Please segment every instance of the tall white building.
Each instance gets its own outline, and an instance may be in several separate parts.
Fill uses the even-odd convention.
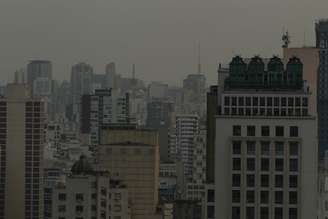
[[[8,84],[6,91],[6,96],[0,99],[0,218],[3,219],[39,219],[43,218],[43,183],[42,179],[43,175],[43,154],[45,126],[45,109],[44,104],[41,99],[31,98],[31,91],[27,85],[23,84]]]
[[[190,181],[192,177],[193,170],[194,140],[198,132],[199,128],[199,119],[197,115],[189,114],[179,114],[181,115],[176,115],[176,122],[175,126],[176,134],[176,151],[177,153],[176,158],[181,160],[184,165],[184,171],[186,178]]]
[[[95,91],[95,94],[89,95],[83,95],[82,98],[80,121],[81,127],[81,133],[86,136],[88,144],[95,145],[99,144],[99,132],[101,129],[103,127],[111,125],[124,124],[128,124],[130,119],[129,114],[129,95],[121,96],[118,95],[110,89],[99,89]]]
[[[279,58],[275,57],[270,60],[266,67],[261,58],[255,56],[247,66],[241,57],[236,56],[230,64],[230,75],[225,81],[225,88],[219,97],[222,101],[221,114],[216,117],[215,170],[215,218],[242,219],[250,218],[261,219],[281,219],[285,218],[296,219],[317,218],[317,158],[318,154],[317,145],[317,115],[309,105],[310,92],[303,85],[303,66],[300,60],[294,57],[289,60],[286,67]]]

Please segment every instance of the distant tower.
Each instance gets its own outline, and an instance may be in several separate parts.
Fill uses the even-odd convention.
[[[201,74],[201,54],[200,49],[201,51],[200,46],[200,41],[198,44],[198,66],[197,73],[200,74]]]
[[[135,64],[133,64],[132,67],[132,78],[135,79],[135,72],[136,72],[135,68]]]
[[[284,48],[288,48],[288,47],[290,43],[290,36],[287,30],[283,35],[282,37],[283,45],[282,47]]]

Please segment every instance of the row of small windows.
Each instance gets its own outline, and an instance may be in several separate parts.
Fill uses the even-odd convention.
[[[253,207],[246,207],[246,219],[254,219],[255,217],[255,208]],[[241,211],[240,207],[232,207],[232,219],[240,219],[241,217]],[[258,218],[265,219],[269,219],[269,208],[267,207],[261,207],[260,210],[260,217]],[[274,210],[274,219],[283,219],[283,208],[281,207],[276,207]],[[298,208],[289,208],[288,211],[289,219],[296,219],[298,218],[297,209]]]
[[[243,115],[250,116],[307,116],[309,115],[308,110],[308,108],[295,108],[297,109],[291,108],[287,108],[289,109],[283,108],[273,108],[275,109],[269,108],[259,108],[261,109],[255,108],[229,108],[225,107],[223,111],[224,115],[236,115],[245,116]]]
[[[238,125],[234,125],[233,128],[232,132],[233,136],[242,136],[242,126]],[[270,131],[270,126],[261,126],[261,136],[263,137],[267,137],[271,136]],[[298,127],[296,126],[290,126],[289,129],[289,137],[298,137],[299,133],[298,132]],[[278,137],[284,137],[284,126],[276,126],[275,129],[275,136]],[[256,136],[256,127],[254,126],[246,126],[247,136]]]
[[[270,185],[270,176],[267,174],[263,174],[259,176],[259,185],[263,188],[268,188]],[[234,173],[233,175],[232,173],[232,185],[233,189],[240,188],[242,184],[242,179],[240,174],[238,174]],[[298,175],[289,175],[288,178],[288,184],[287,186],[292,189],[297,189],[298,185]],[[249,188],[253,188],[255,187],[256,177],[254,174],[247,174],[246,176],[246,180],[245,185]],[[282,175],[275,175],[274,182],[272,182],[275,188],[282,188],[284,184],[284,180],[283,182],[284,176]]]
[[[249,171],[255,171],[256,167],[256,162],[255,158],[247,158],[246,161],[246,170]],[[235,171],[241,171],[242,166],[242,162],[241,158],[233,158],[232,161],[232,170]],[[297,172],[299,167],[297,158],[292,158],[290,159],[289,160],[289,171],[292,172]],[[275,170],[278,171],[284,171],[284,160],[282,159],[276,159],[275,162]],[[262,159],[261,162],[261,170],[264,171],[268,171],[269,169],[269,160]]]
[[[283,156],[284,154],[284,142],[277,141],[274,143],[274,147],[273,151],[274,151],[276,156]],[[268,141],[261,141],[260,146],[260,151],[261,155],[269,155],[271,154],[270,147],[270,142]],[[292,141],[288,143],[289,145],[289,155],[292,156],[298,156],[299,154],[299,146],[298,142],[292,142]],[[232,144],[232,154],[235,155],[241,155],[242,153],[242,142],[240,141],[233,141]],[[249,155],[255,155],[256,153],[256,142],[254,141],[247,141],[246,144],[246,154]]]
[[[285,107],[287,106],[292,107],[296,106],[297,107],[302,107],[300,106],[307,107],[308,105],[308,98],[306,97],[254,97],[235,97],[225,96],[224,99],[224,105],[227,106],[273,106],[277,107],[282,106],[280,107]]]
[[[288,192],[288,204],[293,205],[297,205],[298,201],[298,195],[296,191],[292,191]],[[283,191],[275,191],[274,194],[274,203],[277,204],[281,205],[284,204]],[[246,203],[249,204],[254,204],[255,202],[255,193],[257,193],[253,190],[247,190],[245,196],[246,194]],[[241,191],[239,190],[232,190],[232,203],[236,204],[241,202]],[[260,194],[260,203],[263,204],[269,204],[269,191],[261,191]]]

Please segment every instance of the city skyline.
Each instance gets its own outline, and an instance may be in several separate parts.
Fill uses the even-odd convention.
[[[0,79],[3,84],[13,80],[14,72],[27,64],[29,60],[38,59],[46,59],[52,61],[54,68],[54,78],[58,80],[69,79],[71,66],[83,60],[92,65],[97,73],[105,73],[105,65],[114,60],[118,67],[118,72],[124,76],[131,75],[132,65],[136,64],[137,77],[151,81],[159,80],[177,85],[175,81],[181,81],[186,75],[197,72],[197,44],[201,42],[201,53],[202,69],[209,82],[214,82],[216,78],[214,73],[219,62],[227,63],[231,56],[238,54],[248,57],[258,54],[269,56],[273,54],[280,54],[281,36],[284,28],[289,30],[292,37],[292,46],[303,46],[305,37],[306,45],[314,46],[314,21],[325,16],[325,1],[316,1],[317,5],[311,2],[294,0],[287,3],[281,0],[265,4],[258,0],[253,0],[245,2],[233,1],[208,2],[188,1],[172,2],[174,1],[156,2],[145,0],[137,3],[97,1],[96,3],[80,2],[66,2],[58,1],[49,3],[37,0],[24,3],[19,2],[24,10],[17,8],[17,1],[5,1],[0,10],[3,17],[0,23],[3,27],[2,34],[3,48],[0,52],[0,56],[3,62],[0,68],[1,72]],[[234,19],[225,19],[235,13]],[[244,13],[246,7],[248,14]],[[275,16],[279,11],[279,17]]]

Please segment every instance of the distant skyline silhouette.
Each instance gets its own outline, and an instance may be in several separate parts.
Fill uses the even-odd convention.
[[[92,64],[96,73],[104,73],[106,64],[113,61],[117,63],[117,72],[125,76],[132,76],[132,65],[136,64],[136,76],[146,81],[161,81],[180,86],[187,74],[197,73],[197,58],[198,42],[201,42],[201,55],[202,71],[206,75],[208,84],[216,83],[216,69],[219,62],[228,63],[232,56],[238,54],[247,57],[258,54],[264,57],[270,57],[274,54],[281,54],[281,39],[283,28],[288,29],[291,36],[291,46],[304,46],[304,32],[307,46],[314,46],[314,23],[316,19],[328,17],[327,13],[328,5],[327,0],[277,0],[273,1],[257,0],[142,0],[135,1],[119,0],[58,0],[54,1],[36,0],[23,1],[19,0],[2,0],[0,6],[0,61],[0,80],[2,85],[13,79],[15,70],[25,67],[29,60],[38,59],[44,59],[53,61],[53,74],[55,79],[62,80],[69,80],[72,65],[82,61]]]

